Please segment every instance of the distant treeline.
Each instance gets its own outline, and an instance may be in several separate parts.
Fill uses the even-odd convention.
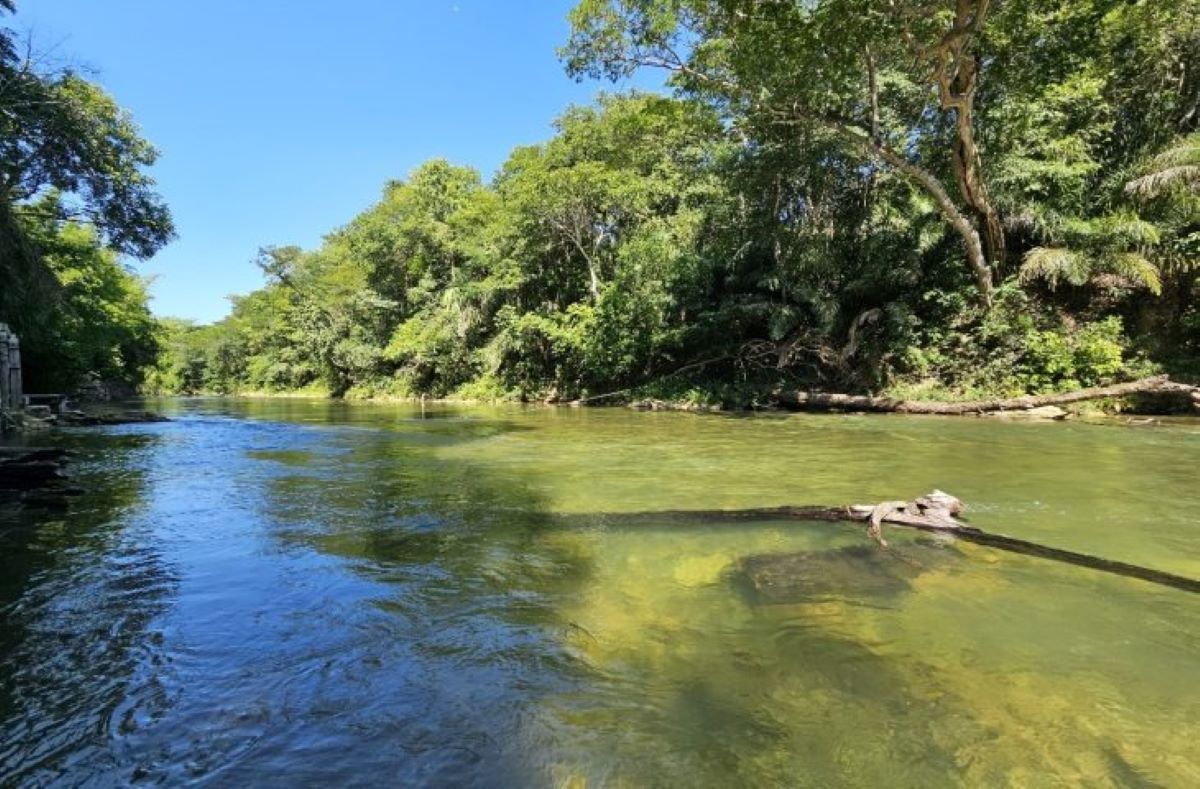
[[[572,35],[560,54],[573,76],[617,78],[647,67],[669,72],[674,95],[617,94],[565,111],[548,143],[517,149],[489,183],[473,170],[436,159],[386,186],[381,200],[312,250],[268,246],[258,256],[267,286],[235,300],[230,317],[208,327],[164,320],[156,333],[161,352],[144,385],[161,392],[321,391],[336,395],[421,395],[484,398],[569,399],[623,390],[748,404],[778,385],[947,397],[1048,391],[1091,385],[1163,368],[1184,376],[1200,373],[1200,133],[1200,0],[837,0],[766,2],[743,0],[583,0],[571,15]]]

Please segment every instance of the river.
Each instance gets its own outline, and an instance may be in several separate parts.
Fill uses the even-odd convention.
[[[1004,422],[990,419],[844,415],[703,415],[596,409],[426,407],[305,400],[195,400],[152,402],[174,421],[69,432],[52,437],[75,450],[74,478],[89,491],[64,512],[0,512],[0,785],[119,785],[193,782],[201,785],[676,786],[1200,786],[1200,595],[1048,561],[888,530],[901,574],[874,581],[862,529],[845,524],[777,522],[717,524],[623,512],[881,501],[944,488],[968,502],[970,520],[981,528],[1200,578],[1200,421],[1182,420],[1146,425]],[[767,599],[747,583],[739,562],[751,555],[811,551],[812,578],[792,597]]]

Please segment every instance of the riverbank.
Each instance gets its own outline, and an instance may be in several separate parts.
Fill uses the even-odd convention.
[[[759,411],[855,411],[953,415],[1017,414],[1054,419],[1081,416],[1119,415],[1195,415],[1200,412],[1200,387],[1172,381],[1164,375],[1156,377],[1091,389],[1030,395],[963,393],[931,387],[898,387],[879,395],[814,392],[809,390],[762,389],[692,388],[683,392],[652,385],[571,400],[523,398],[517,395],[488,398],[454,396],[430,397],[358,391],[336,398],[324,390],[217,392],[196,393],[192,396],[295,399],[333,399],[360,403],[485,405],[516,404],[558,407],[624,407],[640,410],[697,412],[701,413]]]

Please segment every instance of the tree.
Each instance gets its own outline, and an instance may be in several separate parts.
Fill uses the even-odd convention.
[[[58,289],[53,309],[45,312],[38,324],[29,326],[22,339],[31,390],[69,391],[90,373],[110,383],[134,387],[141,381],[143,369],[154,364],[158,349],[156,323],[148,308],[148,283],[128,272],[121,264],[116,253],[102,245],[94,226],[72,222],[61,224],[50,219],[58,213],[52,203],[55,198],[50,195],[34,205],[38,209],[23,229],[39,252],[41,262],[54,278]]]
[[[1142,367],[1200,346],[1200,311],[1196,304],[1195,144],[1199,0],[582,0],[565,54],[575,75],[619,76],[646,67],[668,69],[677,95],[613,94],[563,113],[550,140],[515,150],[490,184],[473,171],[436,159],[386,186],[381,199],[311,251],[267,248],[259,258],[267,286],[236,301],[231,317],[210,329],[210,387],[290,388],[318,383],[336,394],[468,395],[567,398],[640,388],[648,396],[701,396],[745,405],[778,388],[879,389],[943,387],[958,395],[1013,395],[1106,383]]]
[[[994,270],[1003,263],[1005,244],[1000,218],[989,196],[975,133],[975,100],[980,74],[974,47],[986,20],[989,0],[957,0],[952,10],[937,2],[873,2],[869,0],[824,0],[814,3],[719,0],[584,0],[572,11],[572,37],[563,52],[574,75],[620,77],[647,66],[673,71],[678,88],[706,99],[722,110],[748,141],[761,144],[791,136],[804,145],[815,137],[832,136],[847,154],[868,156],[897,170],[912,185],[926,194],[963,242],[968,265],[982,299],[990,300]],[[958,186],[958,201],[937,169],[948,161]],[[954,133],[946,134],[938,127],[949,117]]]
[[[4,27],[0,31],[0,197],[0,201],[18,214],[47,209],[33,202],[51,190],[61,195],[53,220],[91,223],[106,246],[123,254],[147,257],[172,238],[173,228],[169,212],[154,189],[154,180],[144,171],[156,161],[158,153],[141,135],[132,118],[98,87],[70,70],[41,71],[30,56],[18,57],[12,31]]]
[[[155,149],[142,138],[131,117],[104,92],[69,69],[41,69],[28,50],[20,54],[14,30],[0,26],[0,284],[0,317],[22,334],[33,384],[41,379],[56,386],[73,387],[82,372],[95,372],[132,383],[138,377],[133,368],[149,359],[153,348],[145,284],[123,268],[117,255],[149,256],[174,236],[170,215],[146,170],[158,158]],[[0,16],[15,12],[13,2],[0,2]]]

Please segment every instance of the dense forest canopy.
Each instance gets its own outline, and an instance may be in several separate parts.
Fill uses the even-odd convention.
[[[210,326],[147,318],[144,287],[126,278],[116,254],[147,255],[170,236],[170,222],[143,172],[155,155],[109,98],[71,73],[40,73],[20,59],[11,33],[3,41],[7,80],[66,98],[70,118],[28,110],[5,90],[4,264],[14,282],[51,272],[61,309],[45,331],[55,347],[70,347],[82,370],[112,375],[156,357],[145,386],[160,392],[320,391],[335,394],[566,400],[623,391],[751,405],[783,385],[941,397],[1052,391],[1111,381],[1162,368],[1187,378],[1200,374],[1200,130],[1200,0],[582,0],[571,14],[572,31],[561,52],[567,72],[579,78],[619,78],[646,68],[668,73],[672,94],[603,93],[592,106],[567,108],[548,142],[516,149],[493,178],[438,159],[385,186],[380,200],[312,250],[266,246],[256,258],[267,285],[234,301],[230,317]],[[84,349],[77,329],[93,320],[120,327]]]

